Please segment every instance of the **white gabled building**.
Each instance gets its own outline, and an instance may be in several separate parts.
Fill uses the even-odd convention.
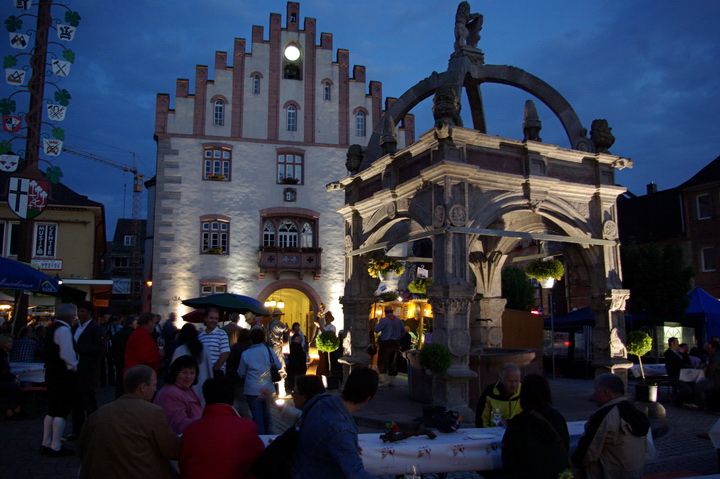
[[[164,316],[173,311],[182,315],[188,310],[179,300],[216,292],[227,291],[285,303],[285,321],[306,326],[322,301],[333,313],[340,328],[343,324],[339,299],[344,289],[344,220],[337,211],[344,203],[343,193],[327,193],[325,185],[346,176],[346,155],[349,144],[366,144],[383,113],[381,82],[366,83],[364,66],[349,66],[349,50],[333,50],[331,33],[321,33],[317,44],[316,19],[306,18],[300,28],[300,4],[288,1],[284,25],[280,14],[270,14],[269,38],[265,39],[263,26],[253,26],[249,53],[244,39],[236,38],[230,60],[226,52],[216,52],[214,69],[198,64],[192,94],[187,79],[177,79],[173,109],[170,94],[158,94],[156,106],[157,176],[151,192],[152,221],[152,310]],[[414,141],[414,120],[409,114],[398,132],[398,148]]]

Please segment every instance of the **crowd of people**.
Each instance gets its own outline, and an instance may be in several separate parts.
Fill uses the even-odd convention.
[[[701,348],[697,346],[690,348],[688,344],[679,342],[678,337],[671,337],[668,341],[668,347],[664,354],[666,372],[672,386],[674,402],[678,405],[705,408],[709,406],[711,395],[720,396],[720,343],[720,338],[714,337]],[[701,380],[695,380],[696,374],[691,378],[684,378],[680,376],[683,369],[702,371]],[[716,400],[720,405],[720,397]]]
[[[310,342],[296,322],[289,329],[276,316],[266,325],[249,315],[249,330],[233,324],[219,327],[220,312],[213,308],[205,312],[203,331],[188,323],[178,330],[174,315],[159,326],[159,316],[149,313],[121,320],[93,321],[89,304],[59,304],[54,322],[35,326],[45,338],[44,342],[24,332],[15,340],[0,334],[0,391],[10,398],[5,416],[20,414],[19,404],[9,384],[9,359],[44,360],[48,401],[40,452],[48,456],[81,455],[81,477],[240,477],[263,476],[253,468],[265,450],[261,435],[270,434],[270,410],[283,382],[294,401],[279,407],[298,433],[298,448],[292,456],[293,477],[370,477],[358,452],[357,428],[352,414],[368,403],[382,384],[391,386],[406,329],[390,308],[373,329],[378,336],[378,370],[357,368],[346,378],[341,396],[328,394],[320,377],[306,375]],[[649,420],[626,399],[624,382],[610,373],[596,377],[593,394],[599,408],[589,419],[576,448],[571,451],[567,425],[562,415],[553,408],[550,386],[544,376],[523,374],[515,364],[505,364],[497,382],[485,388],[477,405],[475,427],[505,427],[502,443],[503,478],[555,478],[567,471],[586,478],[640,478],[649,446]],[[672,337],[664,357],[670,378],[685,367],[705,367],[707,383],[696,382],[694,394],[715,389],[720,367],[717,341],[711,341],[702,354],[685,349]],[[95,395],[103,379],[116,383],[116,399],[98,409]],[[332,330],[332,316],[324,313],[320,331]],[[72,416],[72,433],[65,435],[67,417]],[[77,439],[75,451],[67,445]]]

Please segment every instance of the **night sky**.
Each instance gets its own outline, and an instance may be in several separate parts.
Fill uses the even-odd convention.
[[[595,118],[607,118],[617,140],[610,152],[633,159],[635,167],[618,173],[617,181],[636,194],[644,194],[646,182],[655,181],[661,190],[679,185],[720,154],[718,126],[720,79],[720,2],[708,0],[679,2],[670,0],[624,1],[555,0],[533,1],[471,1],[472,11],[485,15],[480,44],[487,64],[513,65],[540,77],[561,93],[574,108],[586,129]],[[74,41],[66,45],[77,54],[70,76],[57,82],[73,94],[65,121],[56,125],[65,129],[66,145],[129,165],[135,152],[139,170],[152,177],[155,168],[154,113],[156,93],[170,93],[172,106],[176,78],[190,78],[192,91],[196,64],[213,66],[215,50],[231,52],[234,37],[246,38],[249,52],[252,24],[263,25],[267,39],[270,12],[282,13],[285,25],[286,1],[176,0],[74,1],[69,5],[83,17]],[[333,47],[350,49],[350,62],[367,67],[367,79],[382,81],[384,96],[398,96],[434,71],[445,71],[453,46],[453,23],[457,2],[424,0],[412,1],[366,1],[310,0],[301,2],[300,26],[305,16],[317,18],[317,31],[334,33]],[[108,239],[119,217],[130,217],[132,177],[118,170],[64,153],[53,161],[64,170],[63,183],[106,206]],[[531,95],[507,86],[486,85],[482,88],[489,134],[521,139],[523,104]],[[569,146],[560,124],[550,111],[536,100],[543,125],[541,136],[545,142]],[[415,110],[417,137],[432,125],[428,99]],[[2,18],[18,13],[10,0],[2,0]],[[19,113],[27,111],[27,95],[15,95]],[[34,30],[34,19],[26,17],[22,31]],[[4,40],[2,56],[18,53]],[[3,82],[1,97],[7,97],[14,89]],[[463,111],[466,125],[471,125],[466,107]]]

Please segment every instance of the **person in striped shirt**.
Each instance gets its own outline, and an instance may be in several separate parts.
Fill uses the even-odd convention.
[[[206,327],[205,331],[201,332],[198,337],[208,352],[215,376],[220,371],[225,372],[225,364],[229,356],[230,352],[229,340],[226,332],[222,329],[217,327],[220,313],[217,309],[212,308],[206,311],[205,322]]]

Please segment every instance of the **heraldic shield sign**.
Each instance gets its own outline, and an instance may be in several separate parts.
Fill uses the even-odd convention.
[[[9,206],[12,212],[22,219],[32,219],[40,215],[47,205],[50,191],[50,184],[47,180],[42,180],[18,177],[12,177],[9,179],[8,202]]]

